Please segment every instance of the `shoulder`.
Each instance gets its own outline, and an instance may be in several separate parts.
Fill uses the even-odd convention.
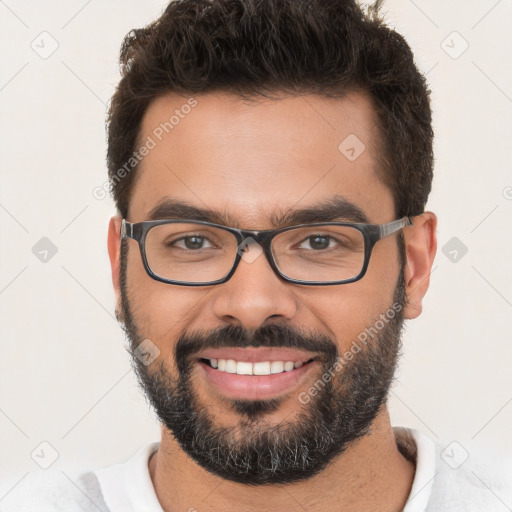
[[[46,473],[36,472],[30,472],[20,479],[10,479],[3,481],[0,487],[0,495],[4,497],[1,502],[2,512],[82,512],[109,512],[103,499],[100,487],[96,476],[91,471],[74,474],[64,471],[51,471]]]
[[[433,480],[431,498],[429,502],[429,510],[476,512],[497,512],[510,509],[512,505],[512,460],[496,455],[487,454],[479,449],[453,441],[444,445],[436,444],[436,472]]]
[[[398,447],[404,457],[416,463],[416,472],[410,494],[404,512],[501,512],[512,509],[512,460],[485,452],[477,445],[466,442],[433,440],[418,430],[395,426],[394,431]]]

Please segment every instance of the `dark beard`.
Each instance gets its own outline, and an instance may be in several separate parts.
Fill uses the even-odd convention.
[[[179,378],[173,379],[162,361],[154,363],[152,373],[133,352],[145,338],[139,331],[131,312],[126,286],[126,247],[123,243],[121,253],[121,310],[133,365],[142,389],[161,421],[172,434],[185,452],[203,468],[227,480],[248,485],[283,484],[304,480],[318,474],[350,445],[370,432],[370,427],[387,398],[401,347],[400,341],[405,303],[405,287],[403,267],[394,293],[393,317],[385,320],[383,328],[370,330],[366,343],[354,339],[360,349],[350,360],[342,359],[342,368],[338,362],[340,356],[336,343],[329,338],[301,331],[284,324],[272,324],[253,331],[236,326],[229,326],[206,333],[181,334],[175,346],[175,368]],[[225,404],[240,415],[240,422],[234,427],[216,426],[208,412],[207,404],[200,404],[192,384],[194,364],[193,356],[200,350],[208,348],[247,346],[291,347],[313,351],[321,356],[322,370],[318,375],[316,395],[298,395],[296,414],[286,423],[271,426],[265,419],[265,415],[278,409],[285,397],[268,400],[225,400]],[[330,373],[331,379],[321,379]]]

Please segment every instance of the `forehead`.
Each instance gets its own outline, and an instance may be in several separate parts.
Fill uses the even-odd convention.
[[[340,196],[359,207],[371,221],[384,222],[394,218],[394,208],[391,191],[379,180],[376,164],[379,158],[378,131],[374,109],[366,94],[352,92],[340,99],[324,98],[316,95],[284,96],[279,99],[260,98],[249,102],[233,94],[211,93],[192,97],[168,94],[155,99],[148,108],[144,116],[139,137],[140,145],[149,147],[139,165],[130,200],[130,221],[146,220],[157,204],[170,197],[192,205],[221,213],[239,227],[262,229],[274,227],[272,220],[287,211],[320,204]]]

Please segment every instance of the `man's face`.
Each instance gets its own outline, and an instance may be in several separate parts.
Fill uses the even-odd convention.
[[[285,282],[272,271],[263,253],[254,259],[243,259],[230,281],[216,286],[188,287],[165,284],[148,277],[135,241],[126,241],[122,254],[120,310],[132,350],[148,338],[161,354],[147,367],[134,356],[134,364],[141,383],[163,424],[171,431],[184,450],[202,466],[226,479],[255,484],[288,482],[312,476],[367,431],[385,400],[396,362],[405,297],[395,235],[381,240],[374,248],[366,276],[355,283],[330,286],[304,286]],[[364,96],[353,93],[342,99],[323,99],[311,95],[249,104],[232,95],[213,94],[198,96],[195,108],[180,110],[188,99],[171,94],[153,101],[144,117],[140,139],[152,138],[157,142],[142,162],[131,194],[128,222],[147,221],[157,205],[169,200],[217,212],[229,226],[257,230],[281,227],[273,222],[286,211],[315,207],[340,197],[358,207],[372,224],[386,223],[396,219],[391,191],[377,178],[377,129],[371,105]],[[231,374],[209,366],[208,358],[255,362],[299,362],[296,369],[265,376]],[[189,112],[159,141],[154,131],[177,110]],[[348,136],[357,153],[366,145],[356,160],[342,143]],[[342,216],[339,221],[355,221]]]

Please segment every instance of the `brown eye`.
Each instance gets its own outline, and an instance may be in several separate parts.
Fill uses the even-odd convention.
[[[213,247],[211,244],[206,247],[204,246],[205,242],[209,242],[207,238],[203,236],[192,235],[190,236],[182,237],[176,240],[169,244],[169,246],[183,248],[189,250],[196,250]],[[180,247],[178,244],[179,241],[184,246]]]
[[[329,236],[314,235],[307,238],[304,242],[308,241],[310,248],[314,250],[321,250],[329,248],[330,242],[333,238]]]

